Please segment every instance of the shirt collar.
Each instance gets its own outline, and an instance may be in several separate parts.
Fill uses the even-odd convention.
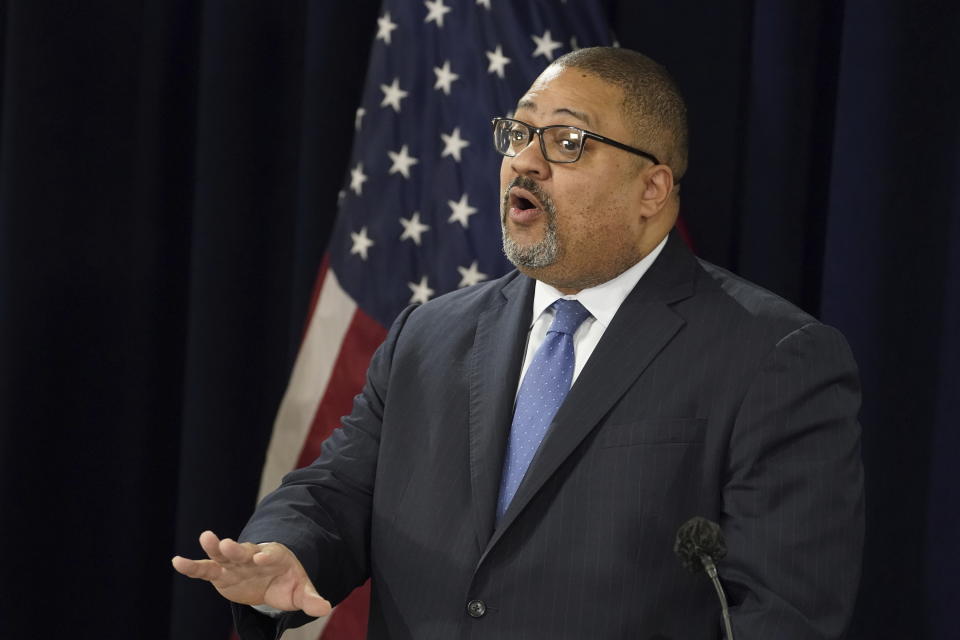
[[[548,308],[559,298],[578,300],[604,328],[608,327],[614,316],[625,299],[660,254],[667,241],[666,236],[648,255],[616,277],[602,284],[582,290],[575,295],[566,295],[550,285],[537,280],[535,286],[531,327]]]

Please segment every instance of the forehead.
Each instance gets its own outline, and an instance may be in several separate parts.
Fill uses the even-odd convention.
[[[534,82],[517,104],[516,114],[518,118],[530,120],[531,124],[542,126],[550,124],[575,124],[588,129],[619,128],[622,123],[621,107],[623,95],[619,88],[587,72],[574,68],[552,67],[547,68]]]

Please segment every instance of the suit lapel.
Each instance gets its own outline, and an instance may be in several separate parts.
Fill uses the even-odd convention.
[[[534,282],[527,277],[518,275],[504,286],[497,301],[479,315],[469,371],[469,453],[473,510],[479,550],[484,549],[493,532],[496,505],[500,484],[504,452],[513,410],[513,404],[531,319]]]
[[[696,261],[674,233],[658,259],[624,301],[559,410],[520,487],[485,549],[482,560],[542,486],[635,381],[684,324],[684,320],[670,308],[670,304],[692,294]]]

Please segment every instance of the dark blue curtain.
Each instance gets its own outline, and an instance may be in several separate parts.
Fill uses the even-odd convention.
[[[8,0],[0,3],[0,540],[3,550],[0,637],[226,639],[229,611],[208,586],[176,577],[168,565],[172,553],[197,554],[196,536],[205,528],[236,535],[253,505],[263,453],[294,356],[344,171],[379,2],[152,0],[112,2]],[[868,520],[863,583],[852,638],[952,638],[952,613],[960,609],[960,555],[952,548],[960,530],[960,471],[954,462],[960,430],[950,402],[960,391],[960,3],[879,1],[731,2],[611,1],[611,19],[621,44],[646,52],[672,70],[688,98],[692,131],[691,167],[684,185],[682,214],[697,252],[800,304],[845,332],[861,365]]]
[[[958,340],[960,293],[960,86],[960,9],[955,5],[865,3],[848,5],[845,14],[823,265],[821,315],[845,331],[859,360],[865,397],[862,415],[868,498],[868,533],[859,625],[865,637],[954,637],[960,600],[960,555],[953,547],[960,530],[960,469],[954,462],[960,439],[960,420],[948,401],[960,398],[960,344]]]

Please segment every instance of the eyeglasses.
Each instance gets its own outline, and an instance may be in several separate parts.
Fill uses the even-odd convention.
[[[534,133],[539,136],[541,150],[545,159],[553,163],[572,163],[579,160],[587,139],[592,139],[649,159],[655,164],[661,164],[655,156],[649,153],[595,133],[574,126],[558,125],[551,125],[539,128],[515,119],[497,117],[492,119],[494,148],[501,154],[508,157],[515,157],[532,143]]]

